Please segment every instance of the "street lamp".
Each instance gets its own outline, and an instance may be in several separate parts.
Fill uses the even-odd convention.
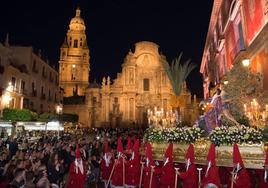
[[[6,92],[3,96],[3,100],[4,106],[10,107],[9,106],[9,104],[12,99],[12,97],[7,93]]]
[[[58,136],[59,138],[60,124],[60,114],[62,114],[62,104],[58,104],[57,106],[56,104],[56,112],[58,116],[58,124],[59,122],[58,127]]]
[[[58,115],[62,113],[62,106],[63,105],[59,104],[57,105],[56,106],[56,112]]]

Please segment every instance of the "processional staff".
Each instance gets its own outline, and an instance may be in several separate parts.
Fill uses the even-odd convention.
[[[198,188],[201,188],[201,174],[202,168],[197,168],[198,172]]]

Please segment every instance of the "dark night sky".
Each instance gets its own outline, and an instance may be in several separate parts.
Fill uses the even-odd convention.
[[[199,69],[209,22],[213,1],[211,0],[186,0],[182,1],[178,0],[174,1],[168,0],[163,1],[151,0],[82,0],[78,1],[68,0],[10,0],[1,2],[0,21],[0,42],[4,41],[7,32],[8,32],[11,45],[30,45],[37,49],[41,49],[44,55],[54,64],[58,63],[60,47],[67,31],[70,19],[75,16],[75,10],[78,4],[81,9],[81,13],[86,25],[87,39],[91,55],[91,65],[90,80],[92,81],[96,78],[99,82],[104,75],[115,78],[117,72],[121,72],[121,66],[123,60],[130,48],[133,49],[134,43],[144,40],[155,42],[160,46],[160,50],[166,55],[169,62],[176,57],[177,57],[182,50],[185,60],[190,58],[199,66],[190,75],[187,81],[188,89],[202,97],[202,78],[199,73]]]

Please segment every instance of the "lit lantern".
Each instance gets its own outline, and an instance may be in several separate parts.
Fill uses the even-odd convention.
[[[243,58],[242,63],[244,67],[248,67],[250,64],[250,60],[248,59],[244,59]]]

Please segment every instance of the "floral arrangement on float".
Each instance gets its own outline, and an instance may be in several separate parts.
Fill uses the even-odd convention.
[[[162,143],[168,142],[168,141],[185,143],[189,144],[190,143],[194,143],[194,142],[202,137],[204,131],[197,127],[182,127],[168,128],[156,127],[152,127],[147,129],[144,135],[144,137],[147,141],[151,142]]]
[[[171,141],[175,143],[184,143],[188,144],[191,143],[195,143],[199,139],[206,139],[213,143],[217,146],[226,145],[231,145],[235,143],[240,144],[261,144],[263,141],[263,129],[258,128],[241,126],[240,128],[236,127],[229,127],[223,126],[225,127],[218,127],[213,130],[208,137],[204,137],[204,131],[197,127],[188,127],[166,128],[152,127],[147,129],[144,135],[144,139],[150,142],[163,143],[167,143],[165,142]]]
[[[250,145],[257,144],[261,144],[263,141],[263,129],[256,128],[252,127],[244,127],[246,126],[237,127],[231,126],[233,127],[222,126],[224,127],[218,127],[213,130],[210,134],[209,136],[209,140],[217,146],[226,145],[233,145],[234,143],[241,144],[246,144]]]

